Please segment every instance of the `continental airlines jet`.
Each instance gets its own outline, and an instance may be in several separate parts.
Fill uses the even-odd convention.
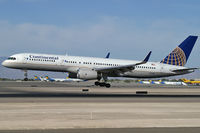
[[[195,43],[198,37],[196,36],[189,36],[177,47],[167,56],[159,62],[147,62],[152,52],[150,52],[143,61],[127,60],[114,59],[106,58],[99,58],[89,57],[73,56],[51,55],[47,54],[25,53],[21,53],[13,55],[3,62],[2,65],[9,68],[20,69],[25,70],[25,80],[27,80],[27,70],[53,71],[62,72],[69,72],[71,78],[76,78],[86,80],[96,80],[95,85],[110,87],[110,84],[106,82],[108,77],[120,77],[143,78],[155,78],[172,76],[185,74],[193,72],[196,68],[190,68],[184,67],[189,57]]]

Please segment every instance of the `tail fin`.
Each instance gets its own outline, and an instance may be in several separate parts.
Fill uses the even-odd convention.
[[[187,38],[177,47],[167,56],[160,62],[166,64],[181,66],[184,66],[186,63],[189,57],[195,43],[198,37],[199,36],[190,36]]]
[[[184,81],[182,82],[190,82],[190,80],[184,78],[180,80]]]
[[[66,79],[69,79],[69,73],[66,73]]]
[[[40,80],[40,78],[36,76],[34,76],[35,81],[36,80]]]
[[[45,76],[46,80],[50,80],[51,79],[47,76]]]

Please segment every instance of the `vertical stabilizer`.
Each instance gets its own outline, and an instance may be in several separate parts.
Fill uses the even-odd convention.
[[[199,36],[190,36],[187,38],[177,47],[167,56],[160,62],[162,63],[172,65],[183,66],[185,65],[189,57],[191,52],[198,37]]]

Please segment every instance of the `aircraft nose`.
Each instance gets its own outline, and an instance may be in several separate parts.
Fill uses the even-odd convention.
[[[6,67],[7,65],[8,67],[8,62],[6,60],[2,62],[2,66]]]

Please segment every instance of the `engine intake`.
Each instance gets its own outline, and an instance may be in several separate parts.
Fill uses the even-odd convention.
[[[77,73],[68,73],[68,77],[71,78],[77,78]]]

